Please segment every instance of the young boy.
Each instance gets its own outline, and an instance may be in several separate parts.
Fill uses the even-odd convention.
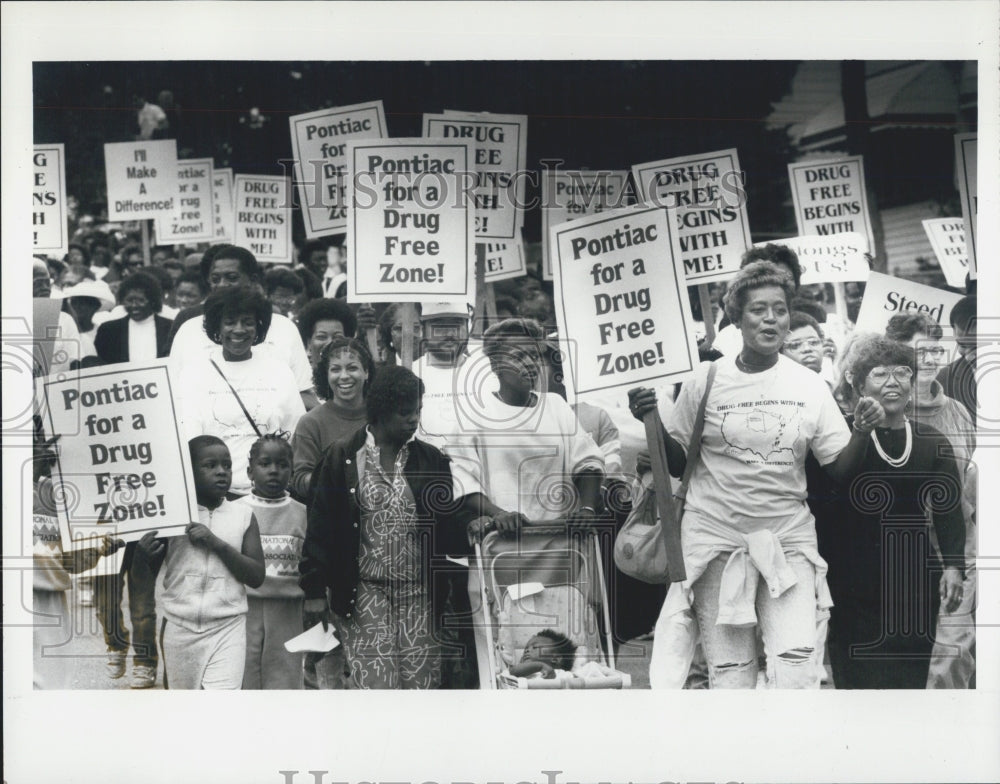
[[[258,527],[251,508],[225,501],[232,481],[232,460],[224,441],[214,436],[197,436],[189,442],[200,521],[187,526],[184,534],[165,541],[156,539],[156,531],[149,532],[138,542],[155,573],[163,566],[163,576],[157,586],[157,602],[162,611],[161,640],[165,687],[176,689],[239,689],[242,685],[246,647],[246,616],[248,608],[245,586],[260,587],[265,577],[264,559]]]

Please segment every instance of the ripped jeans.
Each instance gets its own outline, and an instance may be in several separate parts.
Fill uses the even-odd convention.
[[[796,574],[797,582],[778,597],[772,597],[763,578],[758,585],[755,607],[769,662],[773,662],[775,688],[804,689],[818,687],[813,658],[817,639],[816,610],[815,567],[803,555],[787,555],[787,561]],[[722,573],[729,557],[726,553],[713,559],[692,587],[694,596],[694,610],[699,624],[708,665],[710,688],[754,689],[757,682],[756,632],[753,626],[717,625]]]

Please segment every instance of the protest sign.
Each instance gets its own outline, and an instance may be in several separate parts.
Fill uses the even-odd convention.
[[[774,244],[788,247],[796,253],[802,271],[800,285],[831,282],[863,281],[867,279],[870,268],[865,256],[867,241],[865,237],[855,232],[845,232],[826,236],[810,235],[773,240],[768,243],[756,243],[753,247],[762,247],[768,244]]]
[[[48,145],[35,145],[33,153],[33,201],[32,218],[34,251],[40,253],[51,253],[60,257],[67,252],[69,243],[66,207],[65,157],[63,144],[52,144]]]
[[[177,206],[177,162],[176,139],[104,144],[106,181],[108,197],[108,220],[113,221],[150,219],[170,215]]]
[[[319,110],[290,117],[289,121],[296,179],[307,239],[345,233],[347,222],[346,178],[347,174],[346,142],[350,140],[384,138],[388,135],[382,100],[371,102]]]
[[[525,259],[522,239],[518,236],[514,241],[493,241],[476,243],[484,247],[485,259],[484,265],[485,272],[484,283],[490,283],[522,276],[526,274]]]
[[[965,224],[961,218],[923,219],[922,224],[949,286],[964,289],[969,266],[965,238]]]
[[[550,229],[559,334],[572,340],[563,368],[567,392],[584,399],[609,390],[625,391],[637,385],[654,385],[687,379],[699,362],[674,212],[660,207],[614,210],[560,224]]]
[[[232,243],[235,231],[234,190],[234,177],[232,168],[224,168],[220,169],[213,169],[213,199],[215,211],[213,243]]]
[[[546,170],[542,175],[542,232],[543,280],[553,280],[550,250],[548,246],[550,227],[579,217],[625,206],[627,171],[603,171],[599,172]]]
[[[949,316],[953,306],[961,299],[961,295],[888,275],[871,272],[868,277],[864,294],[856,322],[855,331],[883,333],[891,317],[897,314],[925,314],[942,326],[945,336],[951,336]]]
[[[54,355],[56,341],[62,338],[59,322],[59,315],[63,304],[61,299],[47,298],[33,298],[32,316],[33,320],[32,338],[33,346],[33,377],[37,378],[51,374],[55,360]],[[62,364],[62,360],[57,363]]]
[[[868,244],[865,250],[870,253],[874,246],[872,229],[867,200],[862,156],[853,156],[834,160],[812,161],[789,164],[788,168],[795,215],[800,235],[827,235],[853,232],[861,234],[866,238]]]
[[[163,537],[182,533],[184,526],[198,519],[187,441],[179,429],[166,363],[162,359],[88,369],[63,380],[51,377],[41,382],[47,418],[47,432],[62,434],[58,443],[58,463],[54,474],[55,494],[60,524],[74,540],[80,534],[110,533],[128,542],[156,529]]]
[[[515,239],[523,223],[525,187],[527,116],[448,111],[440,115],[425,114],[423,118],[423,136],[427,138],[453,140],[469,144],[471,169],[466,170],[468,179],[462,186],[474,185],[471,189],[475,203],[475,235],[477,239]]]
[[[961,199],[963,218],[965,225],[966,243],[970,277],[976,279],[977,253],[977,209],[978,201],[977,178],[977,134],[959,134],[955,136],[957,184]]]
[[[168,215],[161,215],[156,218],[155,229],[157,245],[180,245],[211,241],[215,235],[215,223],[213,163],[211,158],[199,159],[186,159],[177,162],[177,196],[174,210]]]
[[[239,174],[235,176],[234,191],[235,224],[233,244],[249,248],[255,255],[258,261],[285,264],[292,264],[291,217],[290,185],[287,178],[279,176],[256,176]]]
[[[364,141],[348,142],[348,233],[348,302],[465,302],[472,297],[472,266],[475,250],[473,203],[461,182],[472,160],[467,144],[413,139],[390,139],[372,142]]]
[[[742,173],[735,148],[711,153],[681,157],[634,165],[632,171],[640,199],[646,204],[676,208],[677,232],[687,283],[693,285],[727,280],[737,274],[742,255],[751,242]]]

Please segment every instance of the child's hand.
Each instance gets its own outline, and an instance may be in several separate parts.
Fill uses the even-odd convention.
[[[542,679],[554,679],[556,676],[554,668],[546,662],[539,662],[540,666],[540,671]]]
[[[166,547],[166,543],[156,538],[158,531],[149,531],[137,542],[137,548],[149,561],[155,561],[165,554]]]
[[[215,550],[215,545],[219,541],[209,528],[203,524],[199,523],[191,523],[185,529],[187,536],[193,545],[211,550]]]

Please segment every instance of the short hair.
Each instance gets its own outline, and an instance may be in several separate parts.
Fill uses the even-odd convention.
[[[250,448],[248,460],[251,465],[256,458],[265,444],[277,444],[283,447],[283,450],[290,462],[294,459],[294,452],[289,440],[289,434],[286,432],[276,432],[274,433],[266,433],[254,441]]]
[[[189,451],[192,464],[196,462],[199,451],[209,446],[216,446],[220,445],[228,449],[227,444],[219,437],[212,435],[198,435],[188,441]]]
[[[575,662],[576,646],[569,637],[562,633],[552,629],[545,629],[537,633],[533,636],[545,638],[551,642],[550,650],[557,664],[557,668],[568,671],[572,669]]]
[[[248,277],[256,281],[260,276],[260,266],[254,254],[246,248],[230,244],[211,245],[204,254],[199,264],[203,279],[208,283],[212,264],[219,259],[234,259],[239,262],[241,271]]]
[[[950,313],[949,317],[950,325],[954,328],[959,328],[966,332],[977,317],[977,297],[972,295],[968,295],[963,297],[955,304]]]
[[[855,358],[851,365],[852,382],[855,392],[860,393],[864,382],[873,368],[882,366],[887,367],[904,366],[909,367],[915,375],[916,371],[915,353],[912,348],[899,342],[882,337],[877,337],[859,348]]]
[[[327,245],[323,242],[319,240],[310,240],[303,245],[299,257],[301,262],[309,258],[314,252],[318,251],[327,252]]]
[[[483,352],[488,358],[492,359],[502,351],[506,342],[512,339],[529,339],[535,341],[542,351],[545,334],[542,326],[534,319],[515,317],[500,322],[489,327],[483,334]]]
[[[325,297],[322,283],[315,273],[305,267],[300,267],[291,271],[299,277],[303,284],[306,297],[309,301]]]
[[[769,243],[760,247],[752,247],[743,254],[740,264],[741,268],[758,261],[768,261],[786,267],[792,276],[795,289],[799,288],[802,270],[796,253],[789,247],[773,243]]]
[[[895,314],[888,321],[884,335],[887,339],[905,343],[911,340],[915,335],[922,333],[931,339],[940,340],[943,335],[943,329],[937,322],[924,313],[915,313],[913,314]]]
[[[790,317],[789,331],[796,330],[805,327],[810,327],[815,330],[820,339],[824,339],[824,334],[818,321],[811,314],[798,310],[792,310]]]
[[[375,363],[368,348],[363,341],[347,337],[337,337],[324,346],[313,369],[313,381],[315,390],[318,397],[323,400],[330,400],[333,396],[333,392],[329,385],[328,372],[330,360],[334,354],[347,349],[357,354],[366,372],[368,377],[362,389],[362,396],[366,396],[371,383],[376,373]]]
[[[393,348],[392,337],[392,328],[400,308],[400,304],[394,303],[388,306],[379,319],[377,327],[377,332],[383,346],[389,348]],[[420,303],[414,303],[415,313],[419,319],[421,308]]]
[[[133,291],[139,291],[145,295],[149,302],[154,313],[159,312],[163,304],[163,290],[158,278],[147,270],[142,270],[126,277],[120,283],[117,294],[118,303],[123,303],[126,296]]]
[[[140,255],[144,255],[141,247],[136,244],[129,244],[122,248],[120,254],[120,258],[123,263],[128,256],[138,253]]]
[[[779,287],[784,291],[787,303],[791,302],[795,292],[795,288],[791,275],[783,268],[770,261],[754,261],[742,267],[734,278],[729,282],[724,299],[725,312],[730,321],[735,325],[739,325],[749,292],[756,289],[770,286]]]
[[[401,366],[394,365],[381,367],[370,384],[365,399],[367,416],[369,425],[379,424],[387,417],[398,412],[405,406],[417,404],[424,393],[424,382],[410,370]]]
[[[285,267],[275,267],[268,270],[264,276],[264,283],[266,292],[270,296],[279,288],[285,288],[291,290],[293,294],[300,294],[304,289],[304,285],[302,279],[293,271]]]
[[[270,303],[257,288],[250,286],[227,286],[212,292],[205,300],[203,324],[205,332],[213,343],[221,344],[221,324],[224,318],[238,316],[244,314],[251,314],[255,317],[257,332],[253,345],[258,345],[264,341],[271,323],[272,311]]]
[[[188,269],[176,280],[175,288],[182,283],[192,283],[196,285],[202,295],[208,294],[208,285],[198,270]]]
[[[817,301],[806,299],[796,296],[789,303],[791,311],[803,313],[810,315],[816,322],[821,324],[826,322],[827,316],[826,310]]]
[[[299,313],[297,324],[304,346],[311,340],[316,323],[325,320],[337,320],[343,325],[345,337],[354,337],[356,333],[357,319],[351,307],[345,301],[334,299],[323,298],[308,302]]]
[[[164,268],[157,266],[149,266],[144,268],[141,272],[154,276],[160,284],[161,288],[164,292],[169,292],[174,290],[174,280]]]
[[[83,257],[83,263],[89,266],[90,262],[90,254],[85,246],[80,243],[72,242],[67,245],[67,256],[69,255],[69,251],[74,249],[79,250]]]

